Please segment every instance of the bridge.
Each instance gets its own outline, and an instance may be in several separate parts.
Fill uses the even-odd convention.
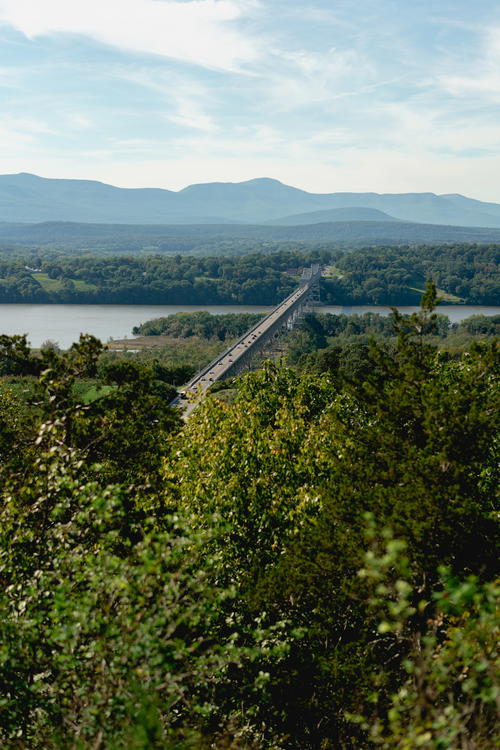
[[[264,349],[272,339],[277,338],[284,329],[292,329],[308,309],[319,302],[319,283],[321,276],[321,267],[315,264],[303,271],[298,288],[279,304],[273,311],[251,328],[206,367],[199,371],[171,403],[171,406],[181,406],[184,412],[185,419],[195,407],[199,398],[218,380],[237,375],[250,368],[257,358],[262,359]],[[188,400],[190,395],[195,400]]]

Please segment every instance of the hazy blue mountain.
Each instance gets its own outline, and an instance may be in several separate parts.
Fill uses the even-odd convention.
[[[0,175],[0,221],[19,222],[69,221],[76,222],[130,224],[197,224],[246,223],[257,224],[305,213],[349,208],[370,209],[386,213],[395,220],[463,226],[500,227],[500,205],[478,201],[458,195],[436,195],[432,193],[388,194],[364,193],[313,194],[284,184],[276,180],[263,178],[237,183],[213,183],[192,185],[178,192],[159,189],[124,189],[93,181],[48,179],[25,173],[13,175]]]
[[[467,198],[463,196],[437,195],[430,193],[384,194],[369,193],[363,194],[341,193],[331,195],[331,200],[334,207],[355,206],[364,206],[381,210],[396,218],[413,222],[417,222],[466,226],[500,227],[500,204],[487,203]]]
[[[265,222],[268,224],[286,226],[307,225],[316,223],[366,221],[380,221],[393,222],[399,220],[382,211],[375,209],[363,207],[346,207],[290,215]]]
[[[0,176],[0,221],[28,222],[65,221],[142,224],[147,223],[193,222],[202,223],[215,221],[226,222],[230,218],[225,216],[213,217],[204,213],[196,216],[187,202],[179,198],[179,193],[161,189],[123,189],[95,181],[56,179],[48,179],[25,173]]]

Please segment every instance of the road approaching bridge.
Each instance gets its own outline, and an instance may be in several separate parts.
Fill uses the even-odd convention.
[[[302,317],[306,309],[319,300],[319,282],[321,275],[320,265],[314,265],[303,272],[298,288],[284,300],[269,314],[245,333],[233,344],[193,378],[170,404],[174,406],[181,406],[184,410],[184,419],[190,414],[206,391],[218,380],[237,375],[246,369],[250,369],[251,364],[262,352],[265,346],[272,338],[277,337],[283,328],[291,329]]]

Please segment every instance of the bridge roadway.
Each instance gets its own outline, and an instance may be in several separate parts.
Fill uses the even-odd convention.
[[[299,319],[300,313],[307,304],[311,295],[311,291],[319,282],[321,275],[321,270],[318,265],[314,265],[303,272],[299,287],[276,307],[272,312],[250,329],[231,346],[196,375],[185,387],[171,403],[171,406],[179,406],[184,409],[184,419],[191,413],[204,393],[219,379],[235,375],[242,371],[249,362],[278,331],[285,326],[291,327]]]

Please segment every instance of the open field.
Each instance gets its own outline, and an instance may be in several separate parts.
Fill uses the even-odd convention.
[[[58,292],[64,288],[64,281],[59,278],[55,279],[50,278],[48,274],[36,272],[31,275],[43,288],[46,292]],[[97,289],[96,286],[79,279],[67,279],[73,283],[76,290],[85,292]]]

